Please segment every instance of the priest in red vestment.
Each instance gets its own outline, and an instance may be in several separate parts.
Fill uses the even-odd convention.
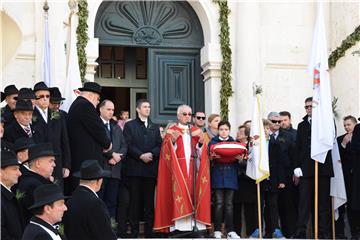
[[[154,230],[160,232],[169,232],[177,230],[182,231],[191,231],[195,224],[194,217],[198,230],[204,230],[211,226],[211,216],[210,197],[211,193],[210,186],[210,170],[207,150],[207,146],[203,145],[203,135],[202,130],[188,124],[191,120],[192,111],[190,106],[185,105],[180,105],[177,112],[178,123],[169,128],[163,142],[160,155],[157,184],[155,213]],[[197,156],[196,161],[197,170],[196,183],[196,198],[194,202],[193,180],[193,166],[194,156]]]

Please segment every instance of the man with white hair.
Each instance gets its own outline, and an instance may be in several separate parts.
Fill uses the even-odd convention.
[[[164,139],[161,151],[159,163],[158,184],[156,198],[156,206],[154,230],[163,232],[176,231],[184,232],[192,231],[195,224],[198,230],[205,230],[210,224],[210,195],[209,162],[207,156],[206,145],[202,146],[204,138],[203,133],[199,128],[190,125],[192,114],[192,110],[190,106],[186,105],[180,105],[177,110],[178,123],[170,127]],[[197,171],[195,191],[194,190],[194,170]],[[197,169],[193,169],[195,159]],[[196,221],[194,221],[194,208]],[[174,192],[169,195],[169,190]],[[193,197],[195,192],[196,198]]]

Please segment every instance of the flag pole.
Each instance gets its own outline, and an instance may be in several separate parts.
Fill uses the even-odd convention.
[[[261,210],[260,195],[260,183],[261,182],[257,183],[257,198],[258,202],[257,200],[258,208],[258,219],[259,235],[259,239],[262,239],[262,216],[261,212],[262,208]]]
[[[334,240],[336,239],[336,235],[335,222],[335,214],[334,201],[334,197],[331,198],[332,202],[332,239]]]
[[[314,220],[314,239],[317,240],[318,238],[318,161],[315,161],[315,195],[314,193],[315,197]]]

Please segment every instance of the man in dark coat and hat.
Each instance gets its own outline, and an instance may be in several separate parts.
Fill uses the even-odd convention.
[[[62,118],[64,118],[66,121],[67,119],[67,112],[64,112],[66,111],[60,109],[60,107],[65,99],[66,98],[63,98],[60,91],[58,87],[51,87],[53,88],[49,88],[50,92],[50,103],[49,108],[54,112],[59,112]]]
[[[59,222],[61,222],[64,213],[67,209],[64,200],[66,198],[63,194],[59,186],[52,184],[45,184],[36,188],[34,192],[34,202],[32,206],[29,206],[29,210],[33,212],[34,216],[31,218],[30,223],[26,227],[22,239],[25,240],[61,240],[62,238],[57,230],[54,225]]]
[[[16,104],[16,97],[18,96],[18,92],[19,92],[15,85],[9,85],[5,87],[4,92],[1,92],[2,100],[5,99],[5,101],[7,104],[5,107],[1,108],[1,114],[4,119],[4,122],[7,124],[12,122],[13,120],[14,122],[14,117],[12,113],[12,110],[15,108]]]
[[[16,120],[9,124],[5,126],[4,140],[9,141],[7,142],[13,143],[19,138],[24,137],[33,138],[34,142],[38,143],[46,141],[46,136],[44,130],[33,125],[33,106],[31,100],[19,100],[16,102],[16,106],[13,112]]]
[[[68,210],[65,214],[63,219],[65,234],[69,240],[104,240],[102,239],[111,240],[117,239],[113,231],[112,231],[110,218],[108,210],[105,204],[98,196],[96,192],[100,190],[104,177],[108,177],[111,176],[111,172],[102,170],[98,160],[85,160],[81,166],[80,171],[74,173],[74,176],[80,178],[80,184],[74,192],[71,199],[67,202]]]
[[[29,165],[30,170],[25,172],[19,179],[18,190],[20,196],[19,200],[23,208],[24,212],[25,221],[28,222],[32,215],[27,209],[32,205],[34,200],[33,195],[33,191],[39,186],[45,184],[52,184],[53,179],[52,176],[53,170],[55,166],[55,159],[53,150],[50,143],[41,143],[29,148],[29,157],[27,161]]]
[[[101,87],[99,84],[92,82],[86,82],[83,88],[80,88],[81,94],[75,100],[70,107],[68,114],[68,119],[69,139],[72,159],[71,166],[72,171],[78,171],[82,162],[88,159],[97,159],[98,161],[102,161],[103,153],[109,151],[112,147],[110,139],[108,138],[103,124],[96,110],[96,107],[99,103],[101,92]],[[73,189],[78,185],[77,179],[73,179]]]
[[[11,187],[17,183],[18,179],[21,175],[21,172],[19,170],[19,164],[14,153],[10,151],[1,151],[1,203],[1,239],[21,239],[22,234],[25,226],[24,221],[22,214],[21,209],[15,194],[11,191]]]
[[[37,82],[34,87],[34,91],[37,99],[35,102],[34,112],[33,115],[36,119],[36,124],[37,128],[41,128],[45,133],[46,137],[45,142],[51,142],[55,155],[55,159],[56,166],[54,170],[53,175],[55,179],[59,184],[62,189],[63,187],[63,178],[67,178],[69,176],[71,164],[70,149],[69,144],[67,127],[64,119],[62,119],[59,112],[54,112],[49,109],[50,99],[50,90],[44,82]]]

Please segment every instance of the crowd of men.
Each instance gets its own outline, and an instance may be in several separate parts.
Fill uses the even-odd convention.
[[[214,190],[210,180],[211,170],[214,166],[213,156],[208,152],[208,144],[217,133],[220,116],[213,114],[207,117],[203,111],[193,112],[190,106],[180,105],[177,111],[177,122],[165,127],[152,122],[149,116],[151,108],[148,100],[141,99],[136,102],[137,118],[128,121],[114,119],[115,104],[101,94],[101,86],[93,82],[86,82],[80,90],[80,94],[67,112],[59,109],[64,100],[58,88],[50,88],[43,82],[37,82],[33,88],[17,89],[15,85],[8,85],[1,94],[1,101],[6,101],[6,106],[1,109],[1,239],[107,239],[126,238],[182,237],[197,230],[204,236],[212,237],[213,210],[219,210],[214,204]],[[262,183],[262,204],[265,222],[265,237],[309,239],[313,236],[309,227],[313,217],[314,185],[314,160],[310,157],[311,139],[312,98],[307,98],[304,105],[306,114],[296,131],[292,126],[290,112],[271,112],[264,124],[268,129],[270,177]],[[346,133],[337,138],[340,153],[348,202],[340,208],[340,216],[336,223],[336,238],[345,238],[345,217],[349,221],[351,238],[360,239],[360,150],[360,125],[355,117],[349,115],[342,120]],[[255,181],[246,176],[246,156],[236,162],[237,186],[230,209],[227,205],[220,211],[234,212],[231,221],[225,217],[228,238],[259,237]],[[319,164],[319,238],[326,239],[331,237],[331,213],[330,178],[334,175],[330,150],[324,164]],[[243,142],[251,152],[250,120],[238,128],[236,141]],[[221,230],[218,226],[214,237],[222,238]],[[144,222],[143,235],[140,235],[140,222]],[[229,123],[220,122],[230,127]]]

